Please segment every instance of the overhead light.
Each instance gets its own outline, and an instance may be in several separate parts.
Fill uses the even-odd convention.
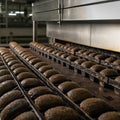
[[[16,16],[16,13],[12,13],[14,12],[12,11],[7,15],[12,16]]]
[[[15,2],[15,0],[12,0],[12,2]]]
[[[19,14],[24,14],[24,12],[22,11],[17,11],[14,13]]]
[[[29,14],[29,16],[32,16],[32,14]]]

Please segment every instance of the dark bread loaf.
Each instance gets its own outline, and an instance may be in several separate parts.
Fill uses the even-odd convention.
[[[18,73],[17,78],[20,82],[21,81],[27,78],[36,78],[35,75],[30,72],[23,72],[19,74]]]
[[[22,113],[15,118],[13,119],[16,120],[38,120],[36,115],[34,115],[36,114],[31,111],[26,112]]]
[[[78,58],[72,55],[68,55],[70,56],[66,57],[66,60],[70,61],[74,61]]]
[[[99,73],[103,76],[106,77],[116,77],[118,74],[115,70],[107,68],[103,70]]]
[[[80,108],[84,111],[89,115],[94,118],[98,117],[99,116],[103,113],[110,111],[111,111],[114,109],[110,107],[104,100],[97,98],[89,98],[87,99],[82,102],[81,101]]]
[[[45,120],[80,120],[78,117],[77,113],[71,108],[70,107],[62,106],[57,106],[59,107],[55,107],[50,109],[45,112]]]
[[[101,115],[98,119],[99,120],[120,120],[120,112],[117,112],[113,111],[111,112],[107,112]]]
[[[1,83],[7,80],[12,80],[14,78],[9,74],[1,76],[0,77],[0,83]]]
[[[9,81],[5,81],[0,84],[0,96],[2,96],[2,95],[16,87],[16,84],[14,80],[7,80]]]
[[[39,96],[46,94],[52,94],[53,93],[48,87],[42,86],[38,86],[40,87],[36,87],[29,90],[28,93],[33,99],[35,99]]]
[[[39,97],[35,99],[35,104],[38,109],[42,112],[43,112],[53,107],[58,106],[64,105],[64,103],[61,97],[57,96],[58,95],[47,94],[45,95],[39,96]]]
[[[47,78],[51,77],[51,76],[59,73],[55,70],[51,69],[49,70],[48,70],[42,74],[46,75],[44,76]]]
[[[80,59],[80,58],[74,61],[75,64],[79,64],[79,65],[86,61],[85,59]]]
[[[31,88],[39,86],[42,86],[42,83],[40,82],[41,81],[35,78],[27,78],[21,81],[21,85],[25,88]]]
[[[71,90],[67,93],[67,96],[74,102],[78,104],[79,104],[84,100],[88,98],[94,97],[93,96],[87,89],[83,88],[76,88]]]
[[[11,66],[17,63],[19,63],[18,60],[10,60],[12,61],[8,62],[8,66]]]
[[[38,58],[35,58],[31,60],[28,62],[32,65],[36,64],[37,63],[42,61]]]
[[[64,93],[66,93],[72,89],[80,87],[79,86],[76,82],[68,81],[67,81],[62,83],[57,87]]]
[[[6,69],[1,69],[0,72],[0,76],[3,76],[9,74],[9,71]]]
[[[68,81],[66,77],[62,74],[57,74],[53,75],[49,78],[50,82],[54,83],[52,84],[57,84],[58,85],[63,82]]]
[[[13,65],[12,64],[11,69],[12,71],[17,68],[21,67],[25,67],[26,66],[20,63],[18,63]]]
[[[94,72],[99,72],[105,69],[106,67],[101,65],[95,64],[97,65],[94,65],[89,69]]]
[[[119,76],[115,78],[115,81],[119,83],[120,83],[120,76]]]
[[[84,62],[80,65],[85,68],[89,68],[96,64],[95,62],[87,61],[85,62]]]
[[[27,68],[23,67],[19,67],[15,69],[14,68],[13,72],[16,76],[20,73],[25,72],[29,72],[29,70]]]
[[[20,91],[18,90],[14,90],[10,91],[4,94],[4,95],[0,97],[0,110],[1,110],[7,105],[11,102],[17,99],[22,97],[22,95]]]
[[[113,65],[120,65],[120,59],[116,60],[113,62]]]
[[[110,63],[111,63],[117,59],[114,57],[109,57],[105,59],[105,62]]]
[[[48,65],[47,65],[40,67],[38,70],[42,73],[43,73],[48,70],[52,69],[52,66]]]
[[[29,109],[29,105],[25,99],[18,99],[12,102],[3,109],[1,113],[1,119],[4,120],[13,120],[15,117],[23,112],[24,112]]]
[[[39,62],[37,63],[33,66],[37,69],[39,69],[41,67],[45,65],[49,65],[45,62]]]

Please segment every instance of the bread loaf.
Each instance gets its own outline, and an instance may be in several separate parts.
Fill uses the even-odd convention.
[[[99,73],[103,76],[106,77],[116,77],[118,74],[115,70],[107,68],[103,70]]]
[[[5,67],[5,69],[1,69],[0,72],[0,76],[6,75],[10,73],[9,72]]]
[[[30,72],[23,72],[19,74],[18,73],[17,78],[20,82],[21,81],[27,78],[36,78],[35,75]]]
[[[120,83],[120,76],[119,76],[115,78],[115,81],[118,83]]]
[[[85,68],[89,68],[96,64],[96,63],[89,61],[85,61],[87,62],[84,62],[80,65]]]
[[[109,57],[105,59],[105,62],[110,63],[111,63],[117,59],[114,57]]]
[[[80,58],[74,61],[75,64],[79,64],[79,65],[86,61],[85,59],[80,59]]]
[[[47,94],[45,95],[39,96],[39,97],[35,99],[35,104],[38,109],[42,112],[46,111],[46,110],[56,106],[64,105],[64,103],[61,97],[57,96],[58,95]]]
[[[95,59],[99,60],[103,59],[102,60],[106,58],[106,56],[102,54],[99,54],[95,56]]]
[[[40,87],[36,87],[29,90],[28,93],[33,99],[35,99],[39,96],[46,94],[52,94],[53,93],[48,87],[42,86],[38,86]]]
[[[116,60],[113,62],[113,65],[117,65],[115,66],[120,65],[120,59]]]
[[[63,82],[68,81],[66,77],[62,74],[54,74],[56,75],[52,75],[49,79],[51,83],[52,82],[54,84],[58,85]]]
[[[39,86],[42,86],[42,83],[40,82],[41,81],[35,78],[27,78],[21,81],[21,85],[25,88],[31,88]]]
[[[19,63],[18,60],[13,60],[9,62],[8,61],[8,66],[11,66],[17,63]]]
[[[113,110],[114,109],[110,107],[104,100],[97,98],[89,98],[87,99],[82,102],[81,101],[80,108],[84,111],[89,115],[94,118],[98,117],[99,116],[103,113]]]
[[[76,83],[71,81],[67,81],[62,83],[57,87],[64,93],[66,93],[72,89],[77,88],[80,86]]]
[[[107,112],[101,115],[98,119],[99,120],[120,120],[120,112],[116,112],[115,111],[111,112]]]
[[[50,65],[46,65],[41,67],[38,69],[41,73],[43,73],[48,70],[52,69],[52,67]]]
[[[32,65],[36,64],[37,63],[42,61],[38,58],[35,58],[31,60],[28,62]]]
[[[94,65],[89,69],[94,72],[99,72],[105,69],[106,67],[101,65],[95,64],[97,65]]]
[[[0,96],[2,96],[2,95],[16,87],[16,84],[14,80],[7,80],[9,81],[5,81],[0,84]]]
[[[4,75],[0,77],[0,83],[1,83],[7,80],[12,80],[14,78],[9,74],[5,75]]]
[[[5,65],[1,65],[0,67],[0,71],[2,69],[6,69],[6,66]]]
[[[69,56],[69,54],[65,53],[61,55],[61,59],[62,57],[63,59]]]
[[[15,59],[14,57],[10,57],[6,59],[5,58],[6,63],[7,63]]]
[[[74,61],[78,58],[72,55],[68,55],[70,56],[66,57],[66,60],[70,61]]]
[[[43,73],[46,78],[48,78],[52,76],[53,75],[58,74],[59,73],[55,70],[51,69],[49,70],[47,70],[47,71]]]
[[[93,57],[97,55],[97,53],[93,52],[88,55],[89,57]]]
[[[3,109],[1,113],[1,120],[13,120],[15,117],[23,112],[24,112],[29,109],[29,105],[25,99],[18,99],[12,102]]]
[[[15,69],[14,68],[13,73],[17,76],[19,74],[23,72],[29,72],[29,70],[27,68],[23,67],[19,67]]]
[[[37,57],[34,56],[32,55],[26,58],[27,63],[28,62],[33,59]]]
[[[14,120],[38,120],[35,114],[36,113],[31,112],[33,111],[30,111],[22,113],[21,114],[17,116]]]
[[[7,105],[11,102],[17,99],[22,97],[22,95],[20,91],[18,90],[14,90],[10,91],[4,94],[4,95],[0,97],[0,110],[1,110]]]
[[[67,93],[67,96],[74,102],[78,104],[79,104],[84,100],[88,98],[94,97],[93,96],[87,89],[83,88],[76,88],[71,90]]]
[[[26,66],[20,63],[16,63],[18,64],[15,64],[10,67],[12,71],[17,68],[21,67],[25,67]]]
[[[71,108],[70,107],[62,106],[57,106],[59,107],[55,107],[50,109],[45,112],[45,120],[80,120],[78,117],[77,113]]]
[[[33,66],[37,69],[39,69],[41,67],[45,65],[49,65],[45,62],[39,62],[37,63]]]

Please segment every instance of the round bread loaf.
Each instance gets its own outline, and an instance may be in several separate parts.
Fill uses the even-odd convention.
[[[52,76],[53,75],[58,74],[59,73],[55,70],[51,69],[49,70],[47,70],[47,71],[43,73],[46,78],[48,78]]]
[[[19,67],[15,69],[14,68],[13,72],[16,76],[20,73],[25,72],[29,72],[29,70],[27,68],[23,67]]]
[[[28,62],[32,65],[36,64],[37,63],[42,61],[38,58],[35,58],[31,60]]]
[[[0,84],[0,96],[2,96],[2,95],[16,87],[16,84],[14,80],[7,80],[9,81],[5,81]]]
[[[106,77],[116,77],[118,74],[115,70],[107,68],[103,70],[99,73],[103,76]]]
[[[39,96],[46,94],[52,94],[53,93],[48,87],[42,86],[38,86],[40,87],[36,87],[29,90],[28,93],[33,99],[35,99]]]
[[[84,100],[88,98],[94,97],[93,96],[87,89],[83,88],[76,88],[71,90],[67,93],[67,96],[74,102],[78,104],[79,104]]]
[[[66,60],[70,61],[74,61],[78,58],[72,55],[68,55],[70,56],[66,57]]]
[[[88,55],[89,57],[93,57],[97,55],[97,53],[93,52]]]
[[[31,111],[26,112],[22,113],[15,118],[13,119],[16,120],[38,120],[36,115],[34,115],[36,114]]]
[[[27,63],[28,62],[33,59],[37,57],[34,56],[32,55],[26,58]]]
[[[42,83],[40,82],[41,81],[35,78],[27,78],[21,81],[21,85],[25,88],[31,88],[39,86],[42,86]]]
[[[85,59],[80,59],[80,58],[74,61],[75,64],[79,64],[79,65],[86,61]]]
[[[64,103],[61,97],[57,96],[58,95],[47,94],[45,95],[39,96],[39,97],[35,99],[35,104],[38,109],[42,112],[43,112],[53,107],[58,106],[64,105]]]
[[[67,81],[62,83],[57,87],[64,93],[66,93],[72,89],[80,87],[79,86],[76,82],[68,81]]]
[[[64,59],[65,58],[69,56],[69,54],[65,53],[60,56],[60,57]]]
[[[59,107],[55,107],[50,109],[45,112],[45,120],[80,120],[78,117],[77,113],[71,108],[70,107],[62,106],[57,106]]]
[[[94,65],[89,69],[94,72],[99,72],[105,69],[107,67],[97,64],[95,65]]]
[[[85,68],[89,68],[96,64],[96,63],[89,61],[85,61],[87,62],[84,62],[80,65]]]
[[[116,60],[116,58],[114,57],[109,57],[105,59],[105,62],[110,63]]]
[[[12,80],[14,78],[9,74],[1,76],[0,77],[0,83],[1,83],[7,80]]]
[[[27,78],[36,78],[35,75],[30,72],[23,72],[19,74],[18,73],[17,78],[20,82],[21,81]]]
[[[98,119],[99,120],[120,120],[120,112],[116,112],[112,111],[114,112],[108,112],[101,115]]]
[[[25,99],[18,99],[12,102],[3,109],[1,113],[1,120],[12,120],[18,115],[23,112],[24,112],[29,109],[29,105]]]
[[[115,81],[119,83],[120,83],[120,76],[119,76],[115,78]]]
[[[95,59],[100,60],[106,59],[108,57],[102,54],[99,54],[95,56]]]
[[[5,68],[6,69],[1,69],[0,72],[0,76],[3,76],[9,74],[9,71]]]
[[[19,63],[18,60],[13,60],[9,62],[8,61],[8,66],[11,66],[17,63]]]
[[[37,63],[33,66],[37,69],[38,69],[43,66],[48,65],[46,62],[39,62]]]
[[[6,93],[2,96],[0,98],[0,110],[1,110],[11,102],[17,99],[22,97],[22,95],[20,91],[18,90],[13,90],[11,91],[10,91]]]
[[[52,67],[50,65],[46,65],[41,67],[38,69],[41,73],[43,73],[48,70],[52,69]]]
[[[94,118],[98,117],[99,116],[103,113],[113,110],[114,109],[110,107],[104,100],[97,98],[89,98],[87,99],[82,102],[81,101],[80,108],[84,111],[89,115]]]
[[[6,63],[8,63],[16,58],[11,57],[6,59],[5,58]]]
[[[66,77],[62,74],[54,74],[56,75],[52,75],[49,79],[51,83],[52,82],[54,84],[58,85],[63,82],[68,81]]]
[[[26,66],[20,63],[17,63],[13,65],[12,64],[11,69],[12,71],[17,68],[21,67],[25,67]]]
[[[117,65],[115,66],[120,65],[120,59],[116,60],[113,62],[113,65]]]

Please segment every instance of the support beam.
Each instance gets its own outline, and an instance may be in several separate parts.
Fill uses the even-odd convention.
[[[37,33],[38,25],[36,21],[33,21],[33,42],[37,41]]]

